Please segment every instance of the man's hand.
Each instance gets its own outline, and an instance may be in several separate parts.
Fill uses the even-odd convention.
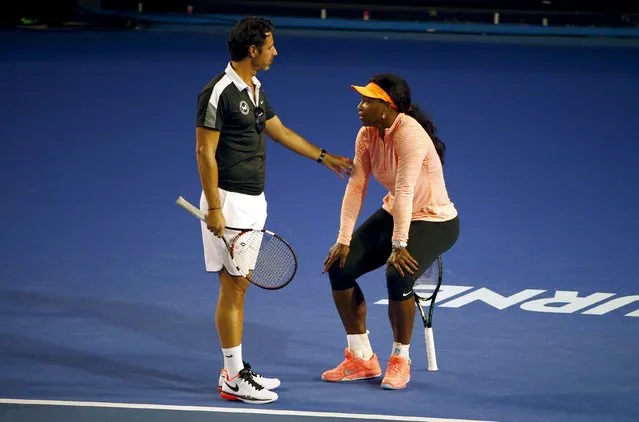
[[[214,210],[209,210],[206,216],[206,223],[208,230],[212,232],[216,237],[222,237],[224,233],[226,222],[225,224],[225,219],[220,209],[216,209]]]
[[[352,172],[353,163],[352,159],[344,157],[339,156],[335,156],[327,152],[321,164],[323,164],[337,174],[340,178],[344,179],[344,176],[350,176]]]

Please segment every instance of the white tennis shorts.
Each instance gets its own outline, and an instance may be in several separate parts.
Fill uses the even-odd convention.
[[[259,195],[250,195],[218,189],[222,212],[228,227],[260,230],[264,228],[267,217],[267,203],[264,192]],[[205,264],[206,272],[220,272],[223,267],[232,275],[240,275],[230,261],[230,256],[222,239],[218,238],[207,228],[206,224],[202,221],[201,226]],[[233,238],[239,234],[237,231],[226,230],[224,236],[230,246]],[[208,213],[208,204],[203,191],[200,200],[200,209]]]

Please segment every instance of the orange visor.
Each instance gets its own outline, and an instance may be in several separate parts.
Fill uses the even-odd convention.
[[[366,97],[380,99],[389,103],[394,109],[398,109],[396,105],[389,95],[378,85],[373,82],[369,82],[365,87],[352,85],[351,86],[353,89],[362,95]]]

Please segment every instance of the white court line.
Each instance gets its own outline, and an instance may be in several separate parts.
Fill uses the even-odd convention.
[[[343,418],[373,420],[386,420],[412,422],[491,422],[485,421],[462,419],[435,418],[412,416],[401,416],[366,414],[302,411],[267,409],[232,408],[218,407],[170,405],[122,403],[79,401],[33,400],[0,398],[0,404],[55,406],[82,407],[110,408],[156,410],[162,410],[196,412],[236,413],[251,414],[273,415],[294,416],[300,416],[324,418]]]

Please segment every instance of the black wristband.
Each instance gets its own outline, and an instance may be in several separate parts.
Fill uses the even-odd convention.
[[[319,157],[316,161],[319,163],[321,163],[323,160],[326,154],[326,150],[322,148],[321,151],[321,153]]]

